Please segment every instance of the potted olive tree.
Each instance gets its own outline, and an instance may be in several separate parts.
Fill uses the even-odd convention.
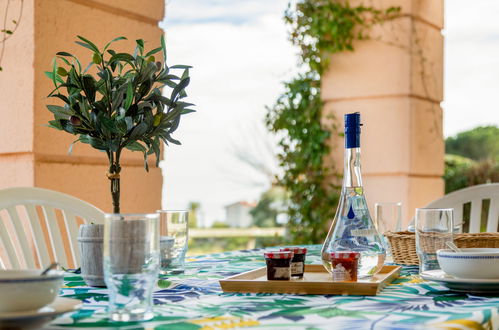
[[[163,36],[159,47],[146,51],[143,39],[136,40],[136,47],[132,53],[117,52],[109,47],[115,42],[127,38],[123,37],[114,38],[100,50],[93,42],[79,35],[77,43],[91,52],[91,62],[84,68],[79,59],[67,52],[58,52],[54,58],[51,71],[45,74],[53,81],[54,89],[48,96],[60,100],[59,105],[47,105],[54,117],[47,126],[75,135],[76,139],[69,148],[69,154],[76,142],[85,143],[105,153],[109,162],[109,167],[106,175],[109,179],[114,213],[120,213],[120,179],[121,171],[120,160],[125,149],[142,152],[144,157],[144,167],[148,172],[148,156],[154,154],[158,165],[161,152],[161,142],[179,144],[171,135],[178,128],[181,116],[194,111],[190,108],[193,104],[182,101],[187,96],[185,89],[189,83],[189,66],[179,65],[167,66],[165,42]],[[87,250],[83,241],[88,242],[94,235],[102,243],[102,228],[87,225],[80,228],[80,246],[82,254],[82,273],[85,277],[86,262],[91,262],[99,267],[102,256],[101,250],[93,246]],[[98,274],[97,283],[88,283],[103,285],[102,274]],[[162,94],[165,86],[170,92],[168,97]],[[156,58],[161,53],[163,61]]]

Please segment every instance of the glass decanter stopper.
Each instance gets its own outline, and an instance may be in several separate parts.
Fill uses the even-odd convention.
[[[377,231],[371,218],[364,194],[361,175],[360,158],[360,119],[360,113],[345,114],[345,138],[344,171],[343,183],[338,207],[322,249],[322,260],[325,268],[332,273],[330,256],[331,252],[352,251],[360,253],[358,274],[358,278],[365,278],[379,271],[384,263],[386,252],[382,239]]]

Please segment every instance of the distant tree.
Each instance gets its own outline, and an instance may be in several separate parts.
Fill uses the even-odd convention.
[[[490,159],[488,160],[483,160],[473,165],[467,173],[468,183],[470,186],[479,184],[488,183],[499,182],[499,161],[494,160]]]
[[[488,159],[493,159],[499,162],[499,128],[496,126],[483,126],[459,133],[455,136],[446,139],[445,144],[446,153],[466,157],[478,161]]]
[[[240,166],[235,168],[227,166],[224,170],[227,175],[231,177],[231,180],[240,185],[253,188],[258,187],[263,191],[271,188],[276,183],[276,176],[282,172],[279,166],[279,162],[277,158],[277,146],[276,137],[272,134],[268,132],[262,122],[253,120],[245,120],[234,130],[238,133],[230,138],[231,142],[229,146],[228,153],[234,156],[234,159],[238,162]],[[244,171],[245,175],[241,176],[241,171]]]
[[[201,207],[201,203],[192,201],[188,203],[189,217],[188,221],[189,228],[197,228],[198,226],[198,213]]]
[[[260,227],[275,227],[280,225],[277,221],[277,216],[283,212],[284,206],[286,202],[286,193],[284,189],[280,187],[274,186],[262,194],[258,203],[250,212],[253,218],[253,222],[255,226]]]
[[[459,133],[452,137],[448,137],[445,142],[446,155],[445,158],[445,172],[444,176],[446,193],[474,185],[495,182],[499,182],[499,128],[496,126],[483,126]]]
[[[447,193],[464,188],[469,186],[467,174],[470,169],[475,163],[472,159],[460,156],[447,154],[445,157],[445,171],[444,175],[445,185],[445,193]]]
[[[220,221],[214,221],[211,227],[214,228],[228,228],[230,227],[227,223]]]

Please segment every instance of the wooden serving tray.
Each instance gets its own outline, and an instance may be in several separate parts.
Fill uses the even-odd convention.
[[[283,280],[267,280],[266,267],[260,268],[230,277],[219,281],[223,291],[228,292],[253,293],[281,293],[304,294],[365,295],[375,295],[396,278],[400,275],[401,266],[396,266],[384,265],[380,271],[370,279],[362,279],[356,282],[333,282],[331,276],[322,265],[305,265],[305,273],[302,279],[293,278],[289,281]]]

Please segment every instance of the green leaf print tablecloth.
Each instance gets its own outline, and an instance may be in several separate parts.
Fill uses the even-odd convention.
[[[154,296],[156,318],[142,323],[121,323],[108,321],[106,310],[108,297],[106,289],[87,287],[79,275],[67,274],[61,296],[83,300],[83,308],[77,312],[60,317],[52,322],[51,326],[75,328],[172,329],[223,329],[242,328],[275,329],[459,329],[499,329],[499,297],[456,293],[437,283],[424,281],[419,278],[415,267],[404,267],[401,276],[376,296],[293,295],[289,294],[245,294],[223,293],[218,283],[219,279],[264,266],[263,249],[254,249],[199,256],[188,258],[186,274],[173,277],[164,277],[159,280]],[[307,263],[320,263],[320,246],[308,246]]]

